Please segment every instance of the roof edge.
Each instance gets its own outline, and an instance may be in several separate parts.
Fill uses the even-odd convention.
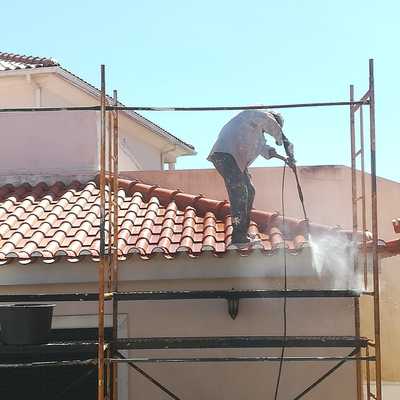
[[[11,62],[22,63],[20,64],[26,63],[24,64],[34,65],[38,68],[43,67],[54,66],[58,66],[59,64],[57,61],[51,58],[43,57],[38,57],[16,54],[14,53],[0,52],[0,58],[7,61]],[[32,68],[31,66],[26,68]]]
[[[122,112],[143,126],[149,129],[154,133],[172,143],[181,147],[186,151],[189,156],[195,154],[195,150],[193,146],[183,141],[143,116],[133,111],[128,110],[124,110],[120,112]],[[95,97],[100,97],[100,90],[96,87],[88,82],[64,68],[59,65],[55,67],[55,72],[64,78],[80,88],[86,90],[86,92]],[[119,103],[120,106],[124,106],[124,104]]]

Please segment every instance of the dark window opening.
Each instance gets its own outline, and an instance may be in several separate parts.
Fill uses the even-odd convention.
[[[97,400],[97,365],[89,366],[65,366],[55,367],[13,368],[1,369],[0,388],[0,399],[24,400],[31,398],[45,400],[67,399],[82,400]],[[12,355],[2,355],[2,363],[16,363],[63,360],[83,360],[97,357],[97,354],[89,352],[66,352],[66,353],[39,354],[34,355],[23,353]],[[97,328],[57,329],[51,331],[50,341],[92,340],[96,341],[98,332]],[[105,328],[105,338],[111,338],[111,328]]]

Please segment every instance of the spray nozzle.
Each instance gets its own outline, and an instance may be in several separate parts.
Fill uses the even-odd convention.
[[[287,164],[293,171],[296,167],[296,161],[293,156],[294,155],[292,155],[288,157],[286,161]]]
[[[293,158],[294,154],[294,147],[293,145],[283,133],[282,136],[282,140],[286,154],[289,158]]]

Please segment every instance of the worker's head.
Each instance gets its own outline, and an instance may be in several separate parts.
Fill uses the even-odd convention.
[[[282,129],[284,122],[284,120],[281,114],[275,111],[269,111],[271,110],[267,111],[273,116],[276,121],[280,126]]]

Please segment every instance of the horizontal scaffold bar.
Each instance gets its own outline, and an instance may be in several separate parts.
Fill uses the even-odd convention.
[[[361,292],[350,290],[308,290],[302,289],[276,290],[266,290],[261,289],[257,290],[206,290],[184,291],[168,291],[118,292],[113,295],[119,300],[174,300],[197,299],[219,299],[242,298],[280,298],[284,297],[293,298],[336,297],[359,297]]]
[[[145,111],[168,112],[187,112],[210,111],[229,111],[252,110],[278,109],[289,108],[323,107],[334,106],[345,106],[368,105],[370,100],[363,100],[361,101],[348,101],[326,102],[301,103],[289,104],[254,105],[228,106],[215,106],[193,107],[162,107],[140,106],[113,106],[109,105],[105,107],[107,111],[112,111],[116,110],[123,111]],[[101,106],[71,106],[69,107],[36,107],[30,108],[26,107],[16,108],[0,108],[0,113],[21,112],[42,112],[65,111],[101,111]]]
[[[361,98],[358,102],[358,104],[353,105],[353,112],[355,112],[361,107],[363,103],[369,101],[370,97],[370,91],[368,90]]]
[[[124,301],[163,300],[211,299],[250,298],[280,298],[284,297],[293,298],[305,298],[326,297],[330,298],[349,297],[359,297],[361,292],[353,290],[320,290],[290,289],[286,291],[282,290],[267,290],[261,289],[259,290],[197,290],[193,291],[189,290],[185,291],[141,291],[110,293],[106,293],[106,300],[110,300],[113,296],[119,300]],[[38,294],[0,294],[0,302],[24,302],[28,301],[33,302],[60,301],[98,301],[98,293],[40,293]]]
[[[286,337],[278,336],[228,336],[226,337],[164,337],[142,338],[128,338],[118,339],[115,343],[115,348],[119,350],[140,349],[178,349],[211,348],[279,348],[283,346],[287,347],[306,348],[317,348],[334,347],[338,348],[349,347],[359,348],[368,346],[368,338],[349,336],[290,336]]]
[[[375,357],[371,356],[367,357],[362,356],[360,357],[346,357],[334,356],[320,357],[316,356],[292,357],[284,357],[256,356],[254,357],[195,357],[173,358],[142,358],[138,357],[134,358],[114,358],[108,359],[109,362],[118,363],[130,362],[139,363],[200,363],[223,362],[280,362],[282,359],[286,362],[315,362],[338,361],[342,360],[347,361],[353,361],[362,360],[375,361]]]
[[[3,368],[17,369],[22,368],[28,368],[51,367],[75,366],[88,366],[88,367],[97,365],[97,359],[88,359],[86,360],[71,360],[49,361],[38,362],[20,363],[0,363],[0,369]]]
[[[205,348],[278,348],[283,346],[287,347],[308,348],[315,348],[334,347],[338,348],[349,347],[359,348],[368,346],[368,339],[363,337],[347,336],[290,336],[286,337],[278,336],[227,336],[225,337],[162,337],[140,338],[121,338],[113,342],[115,350],[154,349],[174,349]],[[43,354],[76,353],[82,352],[89,353],[96,353],[98,344],[97,341],[65,341],[34,345],[0,345],[0,354]]]
[[[83,352],[96,354],[98,345],[96,341],[65,341],[61,342],[52,342],[44,344],[32,345],[0,345],[0,354],[19,354],[23,355],[32,354],[46,354],[69,353],[81,353]]]
[[[68,301],[98,301],[98,293],[37,293],[35,294],[0,294],[0,302],[37,302],[35,301],[42,302],[61,301],[59,302]]]
[[[176,111],[180,112],[191,111],[229,111],[252,110],[278,109],[283,108],[296,108],[317,107],[338,106],[361,105],[365,105],[369,104],[369,101],[366,100],[362,101],[352,101],[324,102],[305,103],[285,104],[259,105],[231,106],[221,106],[199,107],[114,107],[119,110],[144,111]]]

